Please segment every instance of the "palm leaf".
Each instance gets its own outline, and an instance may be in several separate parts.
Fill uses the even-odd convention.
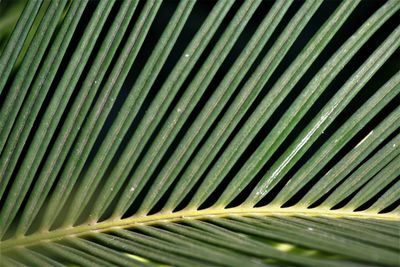
[[[220,1],[216,2],[176,1],[35,0],[22,3],[1,2],[0,25],[0,104],[0,263],[5,266],[120,266],[164,265],[183,266],[398,266],[400,262],[400,186],[399,175],[400,79],[398,52],[400,43],[399,2],[338,1]]]

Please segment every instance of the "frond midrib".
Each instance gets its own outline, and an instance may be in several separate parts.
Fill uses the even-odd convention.
[[[379,214],[374,212],[364,211],[356,212],[349,210],[332,210],[321,208],[316,208],[312,209],[293,207],[286,208],[274,207],[262,207],[256,208],[237,207],[233,208],[219,208],[221,209],[212,208],[201,210],[184,210],[176,212],[167,212],[141,216],[134,216],[123,219],[109,220],[97,223],[89,224],[85,224],[68,228],[45,232],[41,232],[26,236],[0,242],[0,251],[10,250],[16,247],[21,246],[33,245],[40,242],[45,241],[59,240],[68,236],[78,236],[88,234],[95,232],[103,232],[118,228],[131,228],[137,225],[150,225],[162,222],[175,222],[188,219],[205,219],[208,217],[225,217],[234,215],[247,216],[253,215],[270,216],[321,216],[335,218],[350,218],[373,219],[396,221],[400,220],[400,214],[396,213],[391,213]]]

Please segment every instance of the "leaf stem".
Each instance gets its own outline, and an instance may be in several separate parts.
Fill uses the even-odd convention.
[[[144,216],[135,216],[123,219],[112,221],[110,220],[92,224],[81,225],[68,228],[59,229],[52,231],[46,231],[14,239],[7,240],[0,243],[0,251],[4,251],[12,249],[18,246],[24,246],[36,244],[43,241],[59,240],[68,236],[73,236],[84,235],[95,232],[102,232],[119,228],[130,228],[141,225],[150,225],[159,223],[174,222],[188,220],[195,220],[204,219],[212,217],[225,217],[233,215],[248,216],[256,215],[259,216],[301,216],[341,218],[375,219],[382,220],[396,221],[400,220],[400,214],[396,213],[380,214],[372,212],[360,212],[337,210],[331,210],[318,208],[312,209],[306,209],[294,207],[284,208],[266,206],[258,208],[246,208],[238,207],[225,209],[184,210],[176,212],[167,212]]]

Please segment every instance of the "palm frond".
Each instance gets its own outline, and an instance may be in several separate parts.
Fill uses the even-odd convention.
[[[16,24],[0,33],[0,262],[2,266],[360,266],[397,266],[400,262],[400,163],[400,78],[398,50],[400,45],[399,1],[376,2],[356,0],[340,1],[264,1],[258,0],[205,2],[192,0],[184,1],[36,0],[23,3],[0,3],[0,25]]]

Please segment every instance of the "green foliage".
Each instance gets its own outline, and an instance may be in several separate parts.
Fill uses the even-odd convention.
[[[398,55],[400,28],[398,21],[400,2],[396,0],[367,4],[359,0],[323,2],[319,0],[300,2],[281,0],[273,2],[257,0],[204,2],[192,0],[180,1],[51,0],[36,0],[21,4],[0,3],[9,13],[0,10],[0,39],[2,46],[0,64],[0,264],[6,266],[278,266],[398,266],[400,262],[400,180],[400,105],[400,77]],[[208,14],[194,27],[204,6],[209,6]],[[361,17],[360,9],[373,5]],[[162,29],[154,30],[161,20]]]

